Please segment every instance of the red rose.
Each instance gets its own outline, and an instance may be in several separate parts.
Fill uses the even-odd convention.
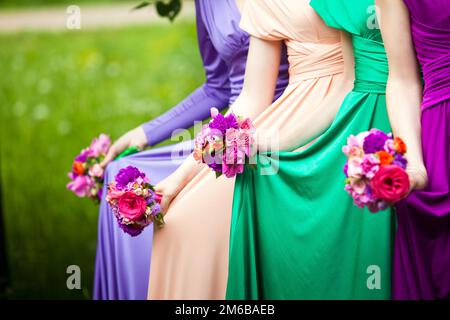
[[[122,216],[132,221],[136,221],[140,220],[145,213],[147,207],[147,203],[145,199],[141,196],[136,195],[132,192],[126,192],[118,199],[118,207],[120,212]]]
[[[371,181],[371,187],[374,195],[383,200],[387,202],[392,204],[397,202],[403,198],[408,194],[410,187],[410,183],[409,178],[405,170],[395,165],[389,165],[387,166],[382,166],[375,175]]]

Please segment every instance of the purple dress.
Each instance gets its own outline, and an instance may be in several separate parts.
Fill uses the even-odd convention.
[[[239,28],[240,14],[234,0],[195,0],[197,29],[199,45],[206,75],[206,82],[178,105],[163,115],[143,125],[151,146],[170,137],[175,129],[191,127],[196,120],[203,120],[209,117],[211,107],[225,108],[237,98],[242,88],[249,42],[249,35]],[[146,299],[147,295],[153,233],[153,227],[148,227],[138,236],[133,238],[120,229],[107,203],[103,197],[100,206],[97,253],[96,258],[94,286],[94,299]],[[105,185],[113,180],[119,169],[129,165],[133,165],[144,171],[154,184],[171,174],[183,161],[192,149],[192,141],[182,143],[142,152],[113,162],[108,165],[105,175]],[[288,66],[285,53],[283,53],[275,96],[280,96],[288,82]]]
[[[394,263],[393,299],[450,299],[450,5],[448,0],[404,0],[410,11],[412,34],[418,59],[422,68],[425,86],[422,109],[422,140],[425,164],[428,172],[429,184],[425,190],[413,192],[408,198],[397,206],[398,218],[398,232],[396,237]]]

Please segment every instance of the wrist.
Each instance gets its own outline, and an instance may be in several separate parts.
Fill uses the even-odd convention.
[[[145,144],[146,146],[150,146],[152,145],[151,128],[146,124],[148,123],[145,123],[136,128],[137,130],[138,128],[141,133],[142,131],[142,133],[145,138]]]

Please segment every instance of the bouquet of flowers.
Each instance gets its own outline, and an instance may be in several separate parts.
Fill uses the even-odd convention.
[[[160,197],[154,191],[153,187],[144,173],[139,171],[136,167],[129,166],[120,170],[117,174],[114,181],[108,184],[108,193],[106,197],[107,202],[109,203],[121,229],[132,236],[136,236],[140,234],[144,228],[154,222],[159,226],[163,225],[164,221],[160,206]]]
[[[375,212],[383,210],[399,201],[408,194],[410,186],[409,178],[406,172],[407,161],[405,155],[407,149],[405,143],[399,138],[393,138],[392,134],[387,134],[377,129],[373,129],[369,131],[361,133],[355,136],[351,135],[347,141],[347,145],[343,147],[343,151],[348,159],[344,167],[344,172],[347,178],[346,183],[345,190],[353,197],[355,205],[361,208],[367,206],[371,212]]]
[[[252,122],[249,118],[243,119],[231,113],[227,116],[221,115],[216,108],[211,108],[211,121],[207,124],[203,126],[201,131],[195,139],[193,156],[198,162],[207,164],[216,174],[217,178],[223,174],[229,178],[233,177],[243,172],[246,161],[250,155],[250,149],[254,141],[253,137],[255,130]]]
[[[72,181],[67,184],[67,188],[75,193],[79,197],[87,197],[97,202],[100,202],[104,179],[104,171],[100,164],[108,152],[111,145],[111,141],[108,135],[104,134],[100,134],[99,138],[94,138],[90,146],[82,150],[80,154],[76,156],[72,165],[72,170],[68,173],[68,177]],[[115,159],[118,159],[125,156],[139,151],[139,148],[135,147],[130,147],[123,152]]]
[[[103,169],[100,165],[101,162],[110,148],[111,142],[109,137],[101,133],[99,137],[94,139],[89,147],[82,150],[80,154],[75,157],[72,167],[72,171],[67,176],[72,180],[67,184],[67,188],[75,193],[79,197],[87,197],[97,201],[101,200],[101,195],[103,183]]]

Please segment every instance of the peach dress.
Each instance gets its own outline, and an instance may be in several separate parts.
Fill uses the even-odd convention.
[[[228,264],[230,223],[235,179],[228,179],[223,176],[217,179],[211,169],[205,168],[189,182],[173,202],[165,217],[166,225],[161,229],[155,230],[153,244],[148,299],[225,299]],[[290,81],[288,86],[282,96],[254,121],[260,130],[289,130],[306,114],[300,112],[301,108],[313,109],[330,97],[334,97],[332,101],[340,107],[346,95],[352,88],[352,84],[343,76],[344,66],[340,34],[337,30],[329,28],[309,5],[309,0],[281,0],[277,1],[265,0],[247,0],[242,16],[240,27],[252,36],[271,41],[284,41],[288,51]]]

